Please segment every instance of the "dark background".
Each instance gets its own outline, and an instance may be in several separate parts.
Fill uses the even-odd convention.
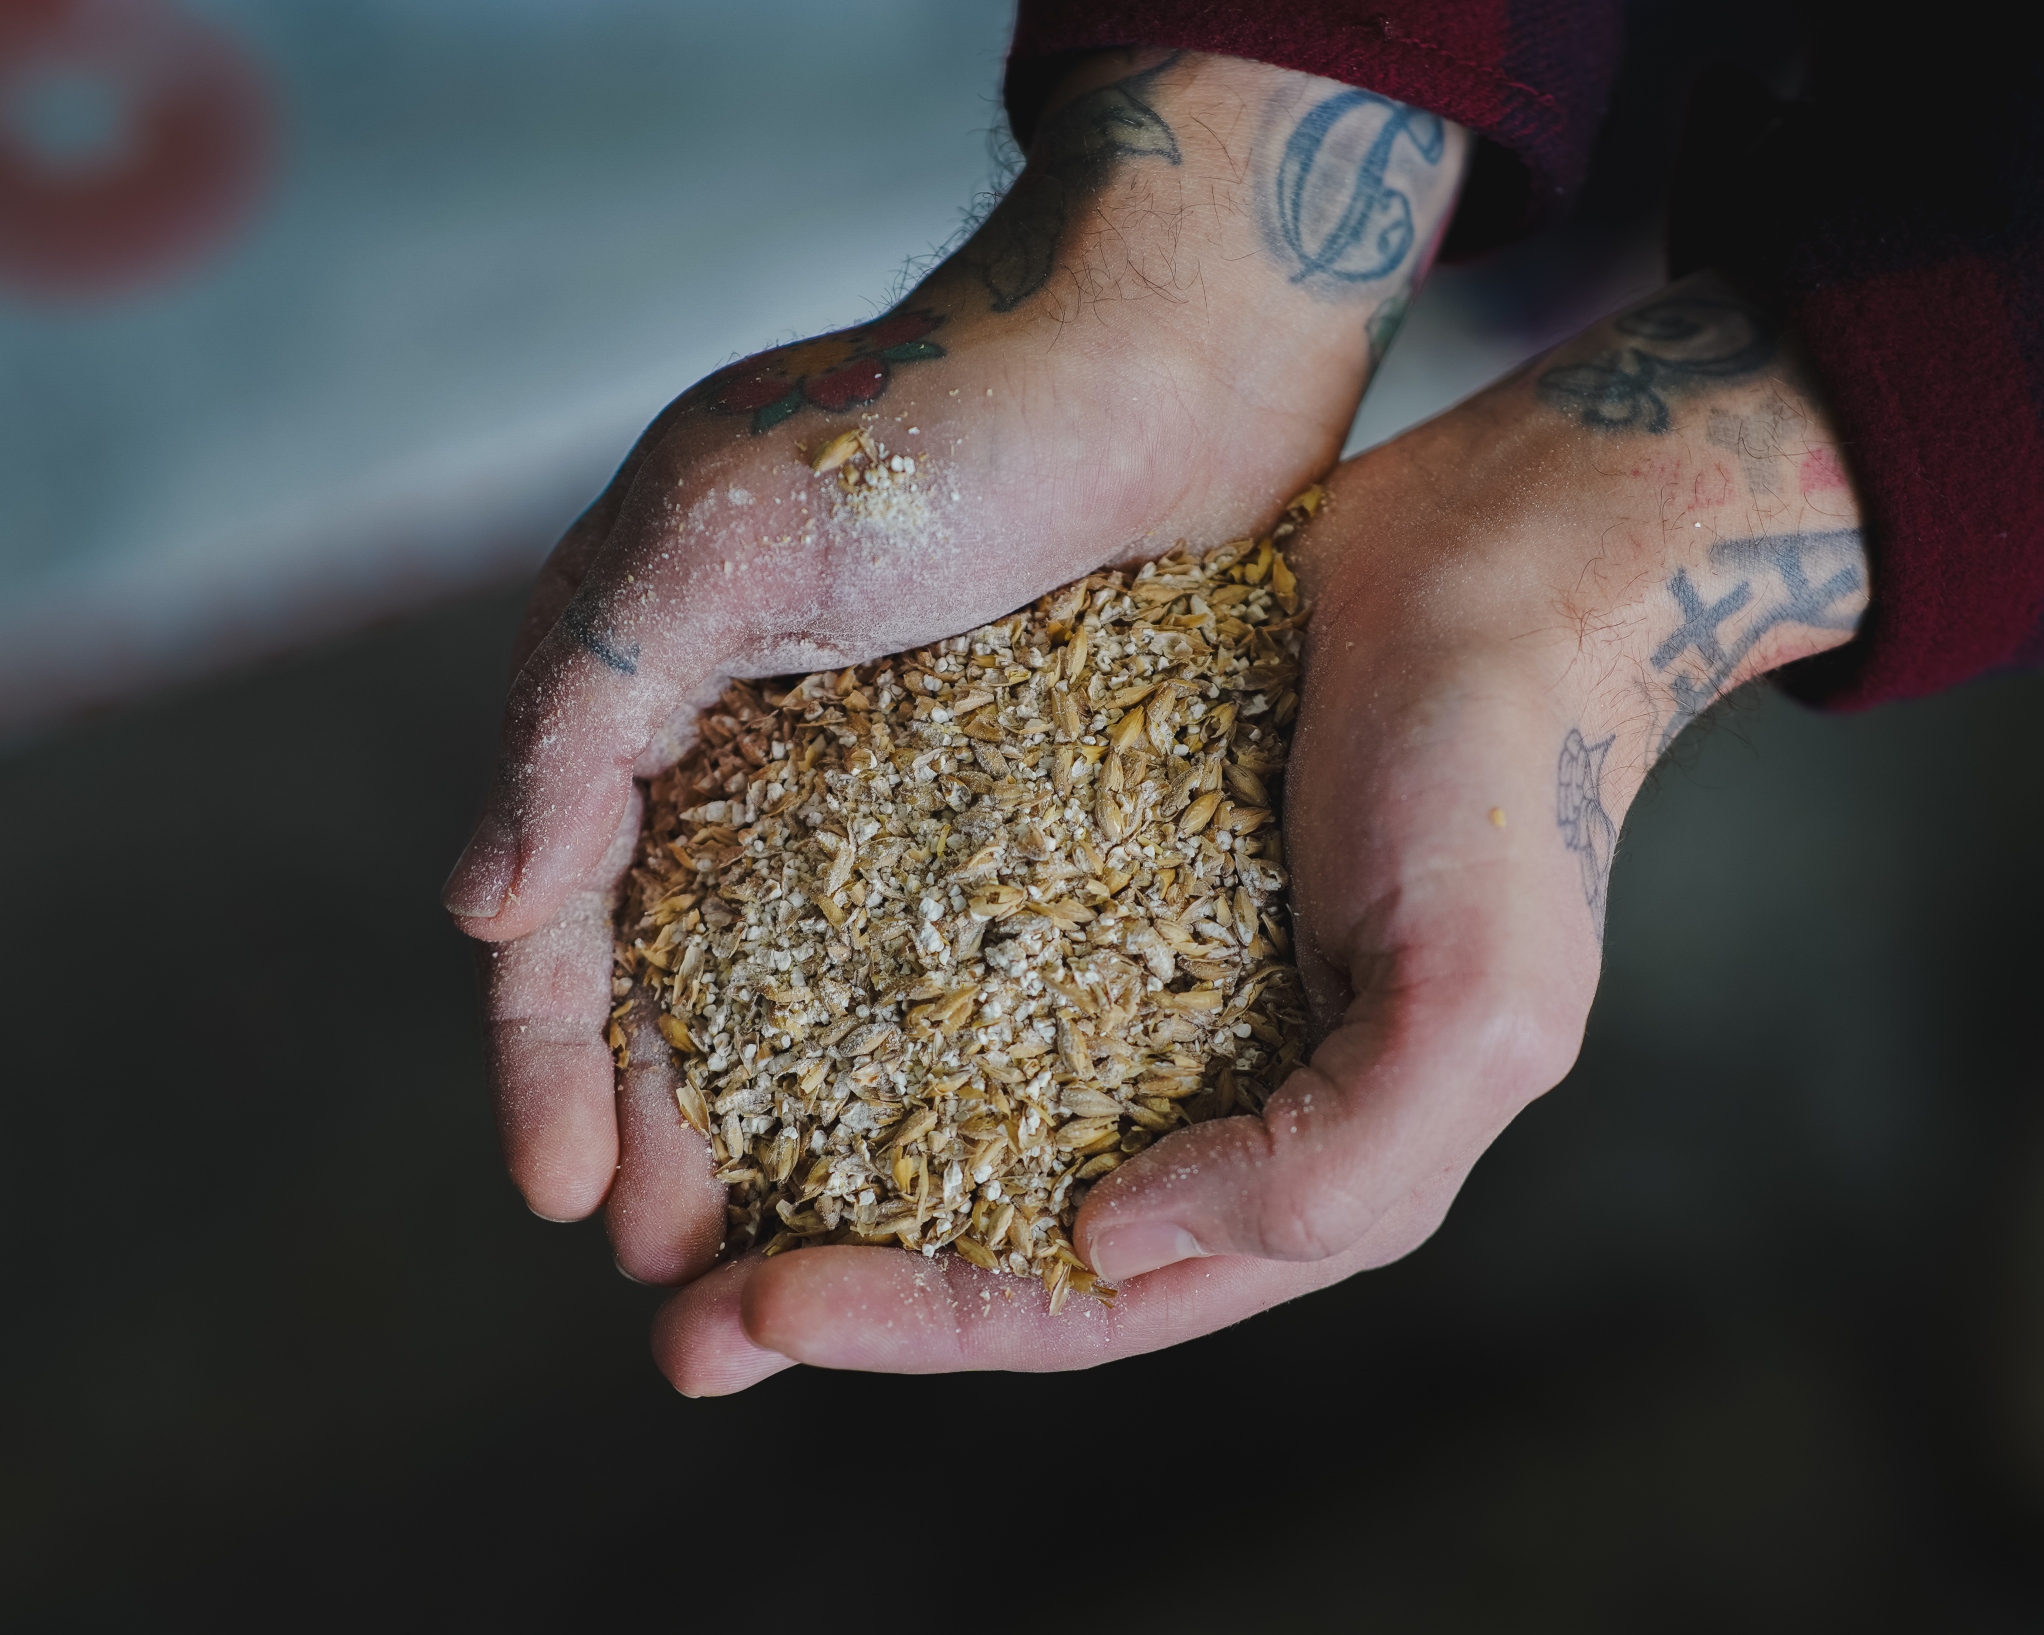
[[[678,1398],[651,1367],[644,1330],[659,1296],[617,1276],[596,1226],[550,1227],[529,1215],[499,1173],[482,1087],[469,958],[434,902],[485,779],[513,598],[498,595],[84,726],[0,762],[0,1163],[5,1165],[0,1412],[0,1618],[20,1629],[755,1628],[1558,1630],[2021,1630],[2039,1627],[2044,1461],[2044,1061],[2037,1034],[2044,871],[2044,680],[2002,681],[1852,719],[1757,698],[1692,736],[1635,811],[1615,877],[1606,980],[1576,1073],[1506,1133],[1435,1240],[1407,1261],[1205,1341],[1085,1374],[908,1380],[797,1371],[726,1402]]]

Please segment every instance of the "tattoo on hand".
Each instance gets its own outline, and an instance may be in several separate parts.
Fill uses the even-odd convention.
[[[1601,780],[1605,761],[1616,739],[1613,734],[1594,744],[1587,742],[1578,728],[1571,728],[1563,741],[1558,761],[1556,822],[1568,850],[1578,856],[1584,897],[1600,941],[1603,930],[1609,876],[1617,838],[1617,830],[1601,800]]]
[[[1709,568],[1734,582],[1720,594],[1707,595],[1681,567],[1667,583],[1681,620],[1650,657],[1651,668],[1666,680],[1675,707],[1659,735],[1654,754],[1663,754],[1677,735],[1719,696],[1757,644],[1770,632],[1784,625],[1843,632],[1856,630],[1867,588],[1862,540],[1854,529],[1717,541],[1709,550]]]
[[[1781,467],[1790,458],[1785,448],[1807,425],[1807,418],[1780,400],[1764,405],[1758,412],[1743,414],[1720,408],[1710,410],[1705,435],[1709,444],[1737,456],[1749,491],[1757,498],[1772,496],[1779,492]]]
[[[1346,89],[1324,99],[1302,117],[1286,139],[1272,181],[1262,221],[1266,246],[1290,271],[1290,281],[1324,295],[1349,298],[1406,267],[1416,243],[1413,204],[1408,189],[1438,167],[1446,151],[1446,128],[1437,116],[1362,90]]]
[[[602,628],[595,608],[578,593],[567,605],[560,617],[561,625],[576,643],[617,673],[627,676],[635,675],[640,651],[637,642],[621,648]]]
[[[1176,56],[1076,98],[1047,121],[1020,179],[976,235],[964,257],[983,283],[995,312],[1009,312],[1043,288],[1054,270],[1057,250],[1073,213],[1105,184],[1116,164],[1123,159],[1160,159],[1175,167],[1182,162],[1177,140],[1169,123],[1144,99],[1152,83],[1178,60]]]
[[[891,313],[865,325],[781,347],[722,369],[691,388],[680,401],[685,406],[704,404],[714,413],[750,415],[754,434],[770,430],[808,404],[833,415],[875,401],[887,390],[894,364],[944,357],[944,348],[926,337],[944,322],[945,314],[925,308]]]
[[[1603,431],[1639,430],[1658,435],[1671,429],[1668,396],[1757,372],[1776,355],[1776,328],[1759,312],[1735,302],[1677,295],[1620,316],[1613,326],[1627,341],[1587,362],[1560,365],[1543,372],[1536,385],[1541,400],[1574,416],[1580,425]]]

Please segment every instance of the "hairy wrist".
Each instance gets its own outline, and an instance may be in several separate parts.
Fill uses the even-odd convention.
[[[1699,275],[1600,325],[1450,414],[1363,460],[1345,501],[1371,509],[1407,580],[1452,603],[1463,623],[1535,660],[1556,700],[1595,742],[1611,738],[1614,761],[1640,778],[1687,724],[1724,694],[1765,672],[1851,640],[1871,588],[1858,501],[1831,416],[1788,334],[1709,275]]]
[[[1499,864],[1523,832],[1518,814],[1547,812],[1579,883],[1592,930],[1600,930],[1619,826],[1647,773],[1687,724],[1728,691],[1768,670],[1851,640],[1867,604],[1871,582],[1858,501],[1833,421],[1790,336],[1706,274],[1663,290],[1455,409],[1342,467],[1294,559],[1315,611],[1301,730],[1336,732],[1361,760],[1360,787],[1383,808],[1427,813],[1413,855]],[[1380,887],[1391,901],[1411,883],[1393,872]],[[1551,847],[1544,814],[1532,826],[1538,848]],[[1427,803],[1464,803],[1460,818]]]
[[[1851,640],[1869,599],[1870,581],[1858,502],[1831,415],[1789,332],[1705,273],[1610,321],[1536,371],[1529,384],[1540,408],[1560,418],[1603,478],[1603,503],[1617,532],[1635,540],[1641,575],[1621,590],[1588,559],[1585,584],[1603,580],[1613,615],[1608,643],[1622,660],[1601,701],[1607,709],[1635,703],[1643,763],[1663,754],[1684,726],[1725,693],[1760,674]]]
[[[1460,184],[1466,133],[1432,115],[1338,83],[1241,59],[1156,50],[1099,53],[1075,65],[1048,102],[1026,165],[1006,198],[932,281],[955,306],[975,306],[990,319],[1066,334],[1081,325],[1076,342],[1182,344],[1220,375],[1305,350],[1323,372],[1345,374],[1358,391],[1437,246]]]

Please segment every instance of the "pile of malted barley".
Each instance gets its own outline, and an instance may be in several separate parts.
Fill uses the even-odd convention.
[[[1295,707],[1304,609],[1279,545],[1319,503],[1316,489],[1295,500],[1271,537],[1086,578],[1007,618],[919,651],[774,690],[736,683],[702,722],[699,747],[653,784],[640,848],[619,916],[617,1021],[650,994],[680,1075],[680,1113],[709,1139],[730,1196],[731,1243],[780,1250],[854,1241],[957,1251],[979,1266],[1042,1279],[1056,1310],[1073,1290],[1112,1297],[1074,1253],[1067,1233],[1087,1184],[1178,1126],[1254,1109],[1298,1059],[1302,1006],[1285,920],[1283,850],[1273,805]]]

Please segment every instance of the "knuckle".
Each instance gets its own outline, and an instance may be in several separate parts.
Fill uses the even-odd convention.
[[[1372,1267],[1390,1264],[1414,1252],[1429,1240],[1444,1222],[1454,1200],[1454,1192],[1448,1192],[1436,1199],[1429,1199],[1408,1210],[1393,1212],[1367,1234],[1368,1265]]]
[[[1581,1048],[1585,1007],[1574,1007],[1547,982],[1516,976],[1506,976],[1473,986],[1433,1022],[1428,1036],[1451,1053],[1477,1093],[1515,1112],[1559,1083],[1571,1069]]]
[[[1357,1239],[1366,1222],[1362,1219],[1355,1200],[1342,1189],[1314,1183],[1322,1178],[1296,1175],[1278,1178],[1276,1186],[1265,1186],[1253,1222],[1254,1252],[1263,1258],[1286,1261],[1319,1261],[1344,1251]]]
[[[1264,1113],[1258,1180],[1247,1224],[1248,1250],[1266,1259],[1315,1262],[1345,1250],[1368,1224],[1368,1212],[1354,1193],[1357,1166],[1344,1113],[1351,1101],[1343,1086],[1314,1067],[1303,1066],[1295,1070]]]
[[[1560,1022],[1546,1009],[1515,1007],[1492,1016],[1489,1054],[1493,1061],[1493,1080],[1502,1095],[1515,1106],[1523,1106],[1554,1087],[1570,1072],[1580,1051],[1583,1029]]]

